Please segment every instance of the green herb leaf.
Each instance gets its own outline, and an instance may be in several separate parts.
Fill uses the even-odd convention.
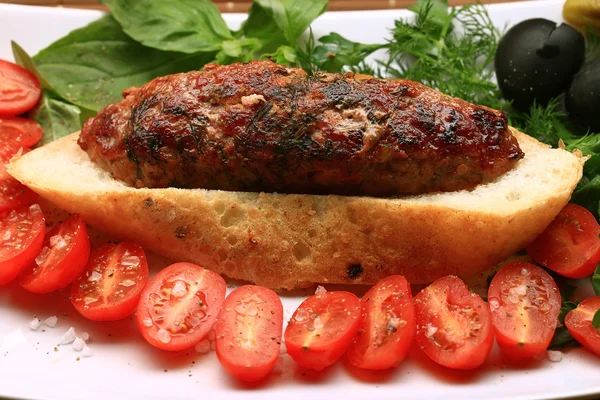
[[[252,4],[249,11],[248,17],[242,25],[241,32],[247,37],[252,37],[261,40],[264,44],[264,51],[269,52],[274,51],[280,46],[286,44],[295,44],[293,43],[288,43],[278,25],[275,21],[272,14],[266,10],[255,1]]]
[[[33,58],[40,74],[44,77],[55,92],[69,102],[90,110],[97,111],[106,104],[117,102],[122,99],[122,91],[128,87],[141,85],[158,76],[197,69],[214,58],[214,53],[191,55],[161,51],[144,47],[130,39],[121,29],[118,23],[109,15],[80,29],[75,30],[65,37],[52,44]]]
[[[81,111],[78,107],[57,99],[53,98],[49,91],[45,90],[36,108],[30,113],[30,117],[40,124],[44,132],[42,138],[38,144],[40,146],[48,143],[77,131],[81,129],[81,122],[80,117]]]
[[[562,306],[558,317],[559,323],[558,327],[555,331],[554,335],[549,347],[553,348],[560,347],[564,346],[568,344],[577,343],[568,330],[564,325],[564,319],[567,313],[576,308],[579,302],[564,301]]]
[[[11,41],[11,45],[14,58],[17,64],[23,67],[35,75],[40,83],[41,87],[45,89],[49,89],[50,87],[48,82],[42,77],[37,68],[33,60],[29,55],[20,45],[13,41]]]
[[[553,337],[549,346],[549,348],[553,348],[562,347],[566,345],[577,343],[570,333],[566,327],[561,326],[556,329]]]
[[[475,103],[486,105],[500,110],[507,105],[501,100],[499,89],[493,81],[493,73],[490,67],[494,58],[500,35],[485,8],[479,4],[469,5],[459,9],[453,8],[449,13],[446,1],[421,0],[416,8],[411,9],[418,14],[415,19],[397,20],[392,32],[393,36],[388,45],[390,58],[384,66],[388,75],[418,81],[442,92]],[[453,27],[456,22],[463,27],[460,32]]]
[[[331,33],[318,39],[321,44],[315,48],[313,58],[320,69],[330,72],[341,72],[344,66],[356,67],[368,56],[375,51],[387,46],[383,44],[374,44],[368,45],[355,42],[349,40],[336,33]]]
[[[591,279],[592,283],[592,286],[596,295],[600,297],[600,265],[598,265],[595,270],[594,274],[593,274]]]
[[[583,180],[575,191],[572,196],[571,201],[586,208],[598,218],[600,214],[600,175],[596,175],[592,180]]]
[[[113,16],[120,24],[127,35],[145,46],[166,51],[175,51],[190,54],[201,52],[207,52],[218,51],[221,47],[221,41],[234,39],[232,35],[216,6],[210,0],[135,0],[103,0],[104,4],[108,6]]]
[[[262,43],[259,39],[253,38],[245,38],[241,39],[235,39],[222,42],[222,49],[216,56],[216,62],[221,65],[230,64],[234,62],[246,62],[255,59],[254,54],[262,47]]]
[[[251,8],[248,18],[243,25],[242,30],[246,36],[264,39],[271,39],[271,43],[280,41],[277,38],[277,31],[283,36],[289,45],[295,45],[297,40],[308,28],[313,21],[327,9],[328,0],[306,0],[302,1],[292,0],[255,0]]]
[[[592,320],[592,324],[593,328],[595,328],[600,329],[600,309],[596,311]]]
[[[263,59],[271,58],[274,62],[281,64],[292,66],[296,65],[297,61],[297,54],[296,50],[292,47],[285,45],[281,45],[283,46],[278,47],[275,53],[265,54],[260,57]]]

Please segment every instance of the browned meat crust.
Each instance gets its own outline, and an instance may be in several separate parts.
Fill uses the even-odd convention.
[[[266,61],[254,61],[249,63],[224,66],[208,65],[203,70],[158,78],[141,87],[124,90],[125,99],[117,104],[107,106],[85,124],[78,143],[98,165],[111,172],[114,177],[136,187],[181,187],[249,191],[386,196],[466,189],[491,180],[509,170],[524,155],[510,131],[504,113],[447,96],[420,84],[405,80],[384,80],[356,76],[322,73],[311,78],[300,69],[288,68]]]

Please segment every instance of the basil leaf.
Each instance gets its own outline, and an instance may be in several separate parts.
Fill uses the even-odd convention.
[[[595,328],[600,329],[600,309],[596,311],[592,320],[592,324],[593,328]]]
[[[571,202],[578,204],[586,208],[598,218],[600,213],[599,211],[600,205],[600,175],[596,175],[591,181],[582,181],[577,189],[572,196]]]
[[[592,276],[592,284],[594,291],[597,296],[600,296],[600,263],[596,268],[595,272]]]
[[[574,302],[568,301],[564,301],[559,314],[558,319],[560,324],[555,331],[553,338],[549,346],[550,348],[554,348],[563,346],[572,343],[577,343],[568,330],[564,325],[564,321],[565,317],[570,311],[575,309],[579,303],[579,301]]]
[[[109,15],[80,29],[75,30],[39,53],[33,58],[40,74],[44,77],[55,92],[68,102],[96,112],[106,104],[117,102],[122,99],[122,91],[128,87],[141,85],[156,77],[199,68],[214,58],[214,53],[194,55],[160,51],[142,46],[131,39],[122,31],[118,23]]]
[[[255,1],[252,4],[250,8],[248,17],[242,25],[241,32],[247,37],[251,37],[259,39],[264,43],[264,51],[274,51],[277,47],[287,43],[287,42],[281,30],[273,18],[272,14],[270,14]]]
[[[270,43],[278,41],[277,34],[282,34],[288,44],[294,45],[299,37],[305,32],[313,21],[327,9],[328,0],[306,0],[302,1],[292,0],[255,0],[251,8],[248,18],[243,25],[242,29],[245,35],[249,37],[266,38],[272,38]]]
[[[262,47],[262,43],[259,39],[253,38],[246,38],[244,39],[235,39],[222,42],[222,49],[216,56],[216,62],[221,65],[230,64],[236,62],[248,62],[251,60],[255,59],[254,54]]]
[[[35,65],[34,61],[24,49],[14,41],[11,41],[11,45],[14,58],[17,64],[23,67],[35,75],[43,89],[47,89],[50,88],[49,84],[41,75]]]
[[[313,56],[317,65],[323,70],[330,72],[341,72],[344,66],[356,66],[361,62],[369,55],[375,51],[386,46],[382,44],[376,44],[368,45],[355,42],[349,40],[336,33],[331,33],[318,39],[321,44],[315,48]]]
[[[120,24],[127,35],[145,46],[166,51],[175,51],[190,54],[201,52],[219,51],[223,40],[233,39],[232,35],[216,6],[210,0],[135,0],[103,0],[104,4],[108,6],[113,16]]]
[[[597,267],[596,265],[596,271],[594,271],[594,275],[592,275],[592,286],[594,289],[594,293],[596,293],[596,296],[600,296],[600,265],[599,263]]]
[[[273,53],[268,54],[264,54],[260,57],[263,59],[267,59],[267,58],[271,59],[277,63],[292,66],[296,65],[297,61],[297,54],[296,50],[292,47],[284,45],[277,48],[277,50]]]
[[[55,140],[68,135],[81,129],[81,121],[80,119],[81,111],[78,107],[52,97],[48,91],[45,89],[37,106],[28,116],[40,124],[44,132],[42,138],[38,144],[40,146],[51,142]]]
[[[555,348],[564,346],[573,343],[577,343],[570,333],[566,327],[562,326],[556,329],[553,337],[549,346],[549,348]]]

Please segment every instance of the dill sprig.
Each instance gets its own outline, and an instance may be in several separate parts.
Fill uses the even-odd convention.
[[[499,90],[493,79],[493,71],[491,67],[500,36],[500,33],[493,23],[485,7],[479,4],[473,4],[460,8],[448,9],[447,1],[421,0],[412,10],[416,13],[414,20],[400,20],[396,21],[388,47],[390,58],[385,64],[386,73],[394,77],[399,77],[421,82],[444,93],[476,103],[499,109],[505,108],[506,104],[501,98]]]

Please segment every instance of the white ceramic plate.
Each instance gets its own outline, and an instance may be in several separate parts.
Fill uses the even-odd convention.
[[[235,397],[255,399],[371,398],[392,399],[404,398],[435,399],[548,399],[572,397],[600,398],[600,360],[581,348],[568,352],[561,362],[537,361],[517,369],[504,364],[496,347],[484,367],[475,372],[449,371],[435,365],[415,349],[398,369],[384,374],[359,373],[340,362],[323,373],[317,374],[297,369],[289,357],[284,355],[282,372],[276,373],[258,387],[245,387],[232,380],[220,367],[214,352],[202,356],[191,350],[175,355],[156,350],[145,343],[138,333],[133,320],[104,324],[90,323],[78,316],[69,303],[67,293],[38,296],[26,293],[15,284],[0,288],[0,397],[47,399],[110,399],[114,398],[175,399],[227,399]],[[101,13],[92,11],[0,5],[0,58],[11,59],[10,40],[15,40],[32,55],[69,31],[100,17]],[[380,42],[385,38],[395,19],[410,15],[405,11],[354,12],[329,13],[318,19],[313,26],[316,35],[336,31],[350,39],[365,42]],[[540,17],[561,21],[562,1],[548,0],[490,6],[491,15],[498,26],[516,23],[527,18]],[[71,326],[90,333],[90,347],[95,355],[76,361],[79,355],[69,346],[56,347],[62,335]],[[58,327],[30,331],[28,323],[34,315],[44,318],[55,314],[59,319]],[[287,319],[306,293],[300,293],[283,298]],[[228,15],[225,19],[235,28],[243,19],[243,15]],[[161,261],[153,262],[155,270],[160,267]]]

